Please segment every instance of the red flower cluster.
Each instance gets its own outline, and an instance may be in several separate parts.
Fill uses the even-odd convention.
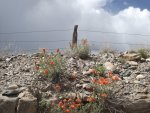
[[[55,64],[52,60],[50,63],[51,67],[52,66]]]
[[[81,100],[78,98],[74,99],[70,98],[68,99],[64,99],[59,102],[58,105],[61,109],[67,113],[69,113],[73,110],[81,106]]]
[[[101,77],[97,80],[98,79],[93,79],[93,83],[99,84],[103,85],[110,84],[110,82],[108,78]]]
[[[44,75],[48,75],[49,72],[48,69],[44,69],[46,70],[43,70]]]
[[[120,80],[120,79],[117,75],[113,75],[113,74],[110,70],[108,73],[108,78],[101,77],[98,79],[93,79],[92,82],[97,84],[106,85],[111,83],[111,82]]]

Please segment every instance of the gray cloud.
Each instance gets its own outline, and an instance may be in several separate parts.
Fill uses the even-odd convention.
[[[0,16],[1,14],[0,23],[0,32],[9,32],[22,31],[41,30],[56,29],[60,29],[73,28],[74,25],[77,24],[79,25],[79,29],[99,30],[103,31],[118,32],[138,34],[149,34],[150,28],[150,12],[146,9],[142,11],[138,8],[130,7],[123,10],[114,15],[110,13],[103,9],[103,8],[107,3],[113,0],[21,0],[23,1],[17,0],[12,1],[8,0],[0,0]],[[114,43],[118,42],[125,43],[147,43],[150,41],[148,37],[130,36],[121,35],[107,34],[97,33],[79,32],[79,38],[87,38],[94,41],[114,42]],[[69,40],[71,39],[72,31],[66,31],[68,32],[38,33],[28,34],[4,35],[0,35],[0,40],[5,38],[13,40],[63,40],[61,39]],[[55,48],[59,45],[55,44],[49,44],[35,43],[36,47],[41,47],[43,46]],[[21,45],[17,44],[22,48],[29,47],[28,44]],[[60,43],[59,46],[61,47],[68,44],[64,43]],[[123,46],[128,47],[128,45],[120,45]],[[34,44],[29,44],[32,45]]]

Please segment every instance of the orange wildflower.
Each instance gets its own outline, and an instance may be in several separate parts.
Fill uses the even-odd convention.
[[[66,109],[66,113],[70,113],[70,110],[68,109]]]
[[[46,75],[48,75],[49,72],[48,69],[46,69],[42,72]]]
[[[63,104],[62,102],[59,102],[58,106],[59,105],[60,108]]]
[[[81,101],[78,97],[75,101],[77,102],[75,103],[81,103]]]
[[[108,95],[105,93],[104,93],[99,96],[106,98]]]
[[[50,63],[51,67],[52,66],[55,64],[52,60]]]
[[[109,84],[110,83],[108,79],[103,77],[100,77],[100,79],[98,81],[99,84],[104,85]]]
[[[70,107],[71,109],[75,109],[75,105],[73,103]]]

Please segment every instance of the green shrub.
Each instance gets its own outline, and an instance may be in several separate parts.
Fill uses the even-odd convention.
[[[102,75],[105,73],[106,69],[103,65],[99,64],[95,67],[95,68],[98,73],[99,71],[101,76]]]
[[[81,42],[77,47],[77,56],[82,59],[87,59],[89,57],[90,53],[91,52],[90,47],[88,43],[87,39],[82,39]]]
[[[76,56],[82,59],[86,59],[89,58],[91,52],[89,43],[88,43],[87,39],[82,39],[79,45],[76,45],[78,46],[73,48],[71,47],[65,50],[65,53],[67,57],[75,57]]]
[[[106,54],[110,53],[114,54],[115,52],[116,51],[109,47],[103,47],[105,48],[101,48],[103,49],[99,52],[103,54],[108,53]]]
[[[55,53],[52,53],[52,52],[49,54],[47,54],[45,49],[43,49],[43,53],[41,54],[43,54],[40,59],[38,65],[36,62],[36,71],[38,74],[39,75],[46,77],[50,79],[52,79],[59,76],[63,71],[63,70],[65,67],[65,61],[63,57],[62,57],[59,49],[57,49]]]
[[[148,49],[142,48],[138,50],[138,54],[143,58],[145,58],[145,59],[149,57],[149,53]]]
[[[47,102],[45,100],[41,100],[40,102],[39,100],[39,109],[42,110],[46,109],[47,107]]]

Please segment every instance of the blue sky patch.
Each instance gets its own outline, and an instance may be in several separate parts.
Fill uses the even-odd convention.
[[[112,2],[107,4],[104,8],[106,10],[111,13],[117,13],[121,10],[125,9],[131,6],[132,6],[136,8],[140,8],[141,10],[146,9],[150,10],[150,0],[113,0]]]

